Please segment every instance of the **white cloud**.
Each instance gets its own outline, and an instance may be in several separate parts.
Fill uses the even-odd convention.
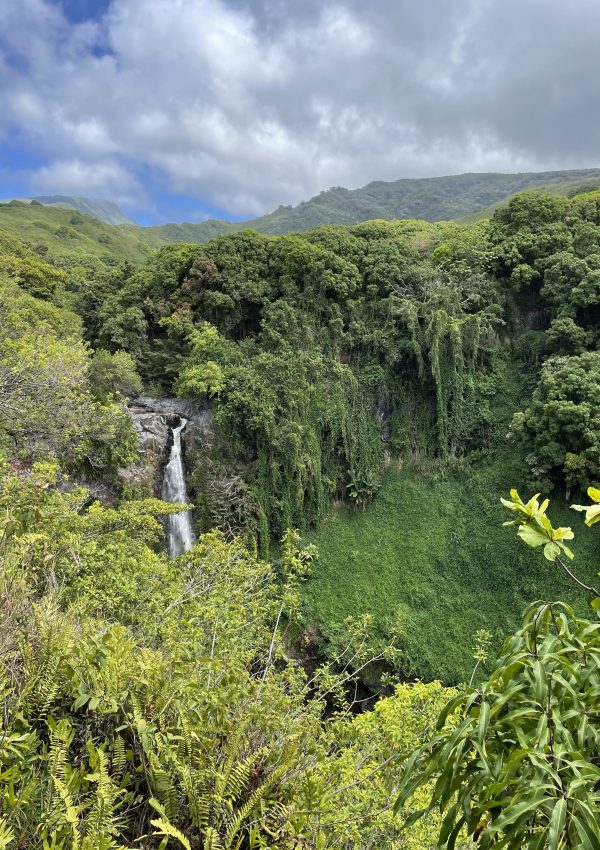
[[[600,6],[593,0],[430,0],[426,3],[344,0],[338,2],[267,0],[113,0],[105,19],[72,26],[50,0],[22,0],[18,3],[0,3],[0,136],[15,129],[49,164],[33,176],[36,190],[102,194],[116,199],[142,197],[135,175],[144,168],[172,191],[189,194],[238,214],[265,213],[280,203],[295,203],[331,185],[359,186],[371,180],[478,170],[503,170],[594,165],[600,145],[600,96],[595,73]]]
[[[124,204],[139,204],[143,198],[143,191],[128,171],[113,161],[98,161],[87,163],[77,160],[57,160],[39,169],[36,173],[36,183],[40,191],[61,194],[80,194],[84,188],[87,194],[94,196],[102,195]]]

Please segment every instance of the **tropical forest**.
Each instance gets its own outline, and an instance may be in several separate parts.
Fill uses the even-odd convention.
[[[600,537],[593,527],[600,513],[600,191],[550,186],[508,195],[496,207],[462,220],[374,219],[270,235],[249,226],[187,242],[123,223],[109,224],[73,207],[14,201],[0,207],[0,816],[0,847],[10,850],[176,850],[427,850],[431,848],[599,848],[600,831]]]

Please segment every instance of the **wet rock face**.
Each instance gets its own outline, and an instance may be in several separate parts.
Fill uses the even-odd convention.
[[[183,445],[186,452],[214,433],[214,423],[212,413],[208,408],[198,408],[186,400],[171,398],[155,399],[144,395],[133,400],[130,404],[128,410],[140,440],[140,461],[122,472],[121,478],[131,485],[138,487],[142,486],[158,495],[160,491],[164,468],[170,448],[172,428],[178,424],[180,418],[186,419],[188,423],[181,436]]]
[[[140,442],[140,453],[145,456],[149,456],[161,459],[166,448],[170,432],[170,425],[167,416],[149,411],[140,407],[131,407],[129,411],[133,424],[139,436]]]
[[[163,452],[168,438],[170,426],[176,424],[173,417],[180,417],[188,420],[188,425],[183,435],[183,440],[185,444],[201,437],[212,435],[214,431],[214,422],[212,412],[208,407],[202,408],[197,407],[187,400],[172,398],[155,399],[150,397],[142,396],[132,400],[129,410],[142,441],[142,449],[146,443],[148,451],[155,443]]]

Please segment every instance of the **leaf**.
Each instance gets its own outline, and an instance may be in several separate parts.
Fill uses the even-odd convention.
[[[587,491],[588,496],[595,502],[600,502],[600,489],[590,486]]]
[[[518,536],[528,545],[533,548],[536,548],[548,542],[548,535],[533,526],[529,524],[522,524],[518,530]]]
[[[488,702],[484,701],[481,706],[478,727],[478,740],[481,746],[483,744],[489,723],[490,717],[490,706]]]
[[[528,799],[515,805],[510,805],[506,807],[496,819],[492,821],[491,826],[497,831],[502,831],[524,815],[538,808],[540,804],[546,797],[545,792],[538,792]]]
[[[544,557],[549,561],[554,562],[560,553],[560,549],[557,543],[553,542],[548,542],[544,548]]]
[[[562,797],[557,800],[553,810],[549,825],[547,850],[557,850],[560,838],[564,828],[566,820],[567,806],[566,798]]]
[[[406,818],[402,824],[402,830],[405,830],[411,827],[429,811],[429,808],[422,808],[412,813]]]
[[[556,541],[565,540],[569,540],[574,538],[574,533],[570,527],[559,527],[553,531],[552,539]]]
[[[558,543],[560,544],[558,544],[564,553],[570,560],[574,560],[574,554],[572,550],[565,544],[561,542]]]
[[[582,846],[587,850],[596,850],[600,845],[600,828],[593,820],[591,824],[585,818],[573,813],[571,818],[582,840]]]
[[[586,512],[585,524],[590,527],[600,521],[600,505],[593,505],[588,508]]]
[[[190,842],[181,832],[168,821],[164,819],[155,819],[150,822],[155,828],[155,835],[164,835],[176,838],[185,849],[186,850],[191,850]]]
[[[75,712],[77,710],[87,703],[90,698],[90,694],[81,694],[74,702],[72,708]]]

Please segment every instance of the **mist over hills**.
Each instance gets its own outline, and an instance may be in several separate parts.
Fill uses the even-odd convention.
[[[128,224],[136,224],[133,220],[123,213],[121,209],[113,202],[101,199],[92,199],[80,196],[64,195],[45,195],[28,198],[8,199],[0,200],[0,204],[8,204],[14,201],[31,204],[41,204],[45,206],[54,206],[73,209],[104,222],[115,225]]]

